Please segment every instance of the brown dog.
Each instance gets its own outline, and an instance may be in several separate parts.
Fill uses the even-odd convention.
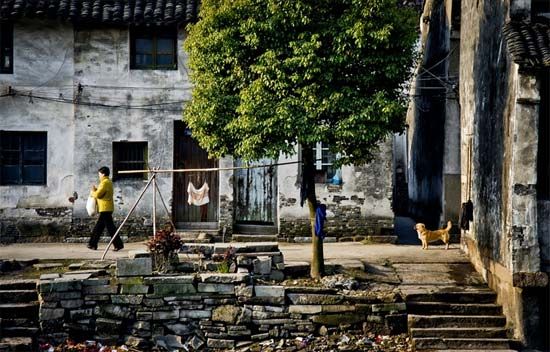
[[[419,238],[422,242],[422,249],[428,249],[428,243],[441,239],[445,243],[446,247],[445,249],[447,250],[449,246],[450,235],[449,232],[452,226],[451,221],[447,221],[447,228],[432,231],[426,229],[426,226],[422,223],[417,223],[414,228],[417,232]]]

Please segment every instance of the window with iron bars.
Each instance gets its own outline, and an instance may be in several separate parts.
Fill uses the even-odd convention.
[[[13,74],[13,25],[9,23],[0,23],[0,74]]]
[[[119,171],[138,170],[146,170],[148,163],[148,142],[136,142],[120,141],[118,142],[113,142],[113,180],[132,179],[142,179],[146,178],[147,173],[119,174]]]
[[[47,139],[47,132],[9,131],[0,131],[0,185],[46,185]]]
[[[315,183],[326,183],[331,182],[336,173],[337,169],[333,165],[333,164],[337,157],[337,155],[331,152],[329,148],[328,144],[321,142],[317,142],[314,148],[315,166],[316,171],[315,176]]]
[[[177,70],[177,28],[175,27],[163,27],[131,28],[130,33],[130,46],[131,60],[130,65],[131,69],[166,70]]]

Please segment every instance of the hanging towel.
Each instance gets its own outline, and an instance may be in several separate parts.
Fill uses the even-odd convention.
[[[188,194],[188,204],[197,206],[201,206],[209,203],[209,198],[208,194],[209,188],[208,184],[206,182],[198,189],[196,189],[192,182],[189,182],[187,190]]]
[[[316,208],[315,227],[315,233],[321,240],[325,238],[325,234],[323,230],[324,224],[326,217],[326,205],[322,204],[318,204]]]

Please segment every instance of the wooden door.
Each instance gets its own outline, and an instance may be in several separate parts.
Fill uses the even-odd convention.
[[[211,172],[174,173],[173,178],[173,215],[177,228],[189,228],[212,229],[218,227],[218,204],[219,192],[218,171]],[[174,131],[174,169],[193,169],[214,168],[218,167],[218,160],[209,159],[205,150],[201,148],[195,140],[191,137],[191,132],[182,121],[176,121]],[[198,190],[206,181],[210,189],[208,194],[210,201],[203,210],[198,206],[188,204],[188,194],[187,190],[190,181]]]
[[[276,166],[259,168],[241,169],[235,170],[235,223],[257,225],[275,225],[277,216],[277,187]],[[268,159],[262,159],[257,164],[271,164],[275,161]],[[242,162],[238,159],[235,166],[241,166]]]

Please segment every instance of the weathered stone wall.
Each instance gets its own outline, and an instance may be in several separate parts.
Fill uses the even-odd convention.
[[[388,139],[379,145],[378,158],[367,165],[342,166],[342,185],[317,184],[315,189],[318,201],[327,205],[327,219],[325,225],[327,236],[339,240],[362,239],[358,236],[392,234],[394,213],[391,208],[392,192],[392,138]],[[278,166],[279,213],[279,231],[280,237],[292,241],[296,238],[311,237],[309,222],[309,212],[307,206],[300,207],[300,177],[299,164]],[[279,162],[293,161],[298,160],[298,154],[290,158],[281,158]]]
[[[366,323],[370,330],[385,333],[400,333],[406,329],[405,303],[378,301],[372,298],[339,294],[330,289],[289,287],[255,284],[247,274],[202,274],[190,276],[153,276],[150,257],[118,260],[115,277],[87,278],[78,278],[78,274],[68,275],[64,278],[46,277],[40,281],[40,322],[43,338],[52,341],[62,341],[68,337],[80,339],[93,339],[108,343],[123,342],[129,345],[147,349],[154,343],[172,343],[181,337],[181,342],[197,350],[207,347],[212,348],[230,349],[252,341],[258,341],[273,338],[291,338],[316,333],[321,326],[361,326]]]
[[[495,291],[516,337],[532,348],[547,349],[544,338],[539,332],[547,330],[548,319],[544,304],[548,280],[546,274],[540,272],[540,245],[537,232],[536,173],[538,103],[539,99],[536,79],[519,72],[519,67],[511,62],[502,37],[502,26],[508,17],[518,10],[519,2],[514,2],[514,9],[510,10],[510,2],[476,1],[462,1],[462,27],[461,36],[460,90],[462,137],[462,201],[472,199],[474,207],[474,219],[469,229],[462,237],[462,247],[469,255],[473,264]]]
[[[45,185],[0,186],[0,241],[32,241],[42,235],[53,239],[64,236],[70,227],[70,215],[73,206],[68,200],[73,194],[74,189],[73,158],[75,124],[73,118],[71,105],[20,96],[0,98],[0,129],[8,131],[39,131],[47,133],[47,177]],[[14,23],[14,73],[0,75],[0,91],[5,95],[8,86],[24,94],[32,93],[36,95],[57,98],[61,96],[71,100],[73,96],[73,37],[72,26],[53,22],[44,22],[32,20]]]

